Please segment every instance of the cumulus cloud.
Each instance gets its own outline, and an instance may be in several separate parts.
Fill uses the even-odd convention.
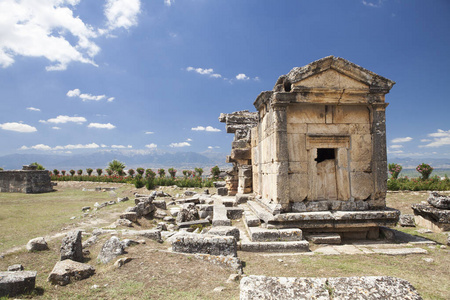
[[[385,0],[370,1],[362,0],[362,4],[368,7],[378,8],[382,6],[384,1]]]
[[[37,150],[48,151],[63,150],[84,149],[95,149],[100,147],[95,143],[90,143],[92,144],[88,144],[82,145],[84,144],[78,144],[74,145],[70,144],[63,146],[57,146],[53,147],[53,148],[47,145],[42,144],[38,144],[30,147],[24,146],[18,149],[21,150]]]
[[[154,134],[154,132],[148,131],[146,131],[145,134]]]
[[[5,0],[0,2],[0,45],[0,66],[7,67],[13,64],[16,56],[44,57],[53,64],[45,68],[49,71],[56,70],[65,70],[68,64],[73,61],[95,65],[93,58],[101,49],[91,40],[97,36],[95,31],[90,25],[86,24],[78,17],[73,15],[73,10],[79,1],[75,0],[48,0],[44,1],[24,0],[20,1],[10,0]]]
[[[164,3],[165,5],[170,7],[172,5],[173,1],[174,0],[164,0]]]
[[[398,149],[403,147],[403,145],[393,145],[391,146],[389,147],[393,149]]]
[[[140,12],[140,4],[141,4],[139,0],[107,0],[104,13],[107,19],[107,25],[109,30],[113,30],[119,28],[129,29],[131,27],[137,25],[138,21],[138,15]]]
[[[246,81],[244,80],[249,80],[250,78],[244,74],[242,73],[241,73],[237,75],[236,78],[238,80],[242,80]]]
[[[157,148],[157,144],[153,143],[149,144],[144,146],[147,148],[152,149],[156,149]]]
[[[81,99],[83,101],[99,101],[106,98],[106,95],[94,95],[85,93],[81,93],[80,89],[73,89],[75,90],[70,90],[65,94],[69,97],[77,97]],[[107,99],[108,102],[112,102],[115,98],[113,97],[111,97]]]
[[[191,130],[196,131],[200,131],[215,132],[219,132],[222,130],[215,128],[214,128],[211,126],[202,127],[204,126],[196,126],[198,127],[191,128]]]
[[[55,118],[48,119],[47,121],[43,120],[41,120],[38,122],[45,123],[63,124],[66,123],[71,122],[80,124],[86,122],[87,120],[85,119],[87,118],[74,116],[72,117],[64,115],[60,115]]]
[[[126,148],[130,149],[133,147],[130,145],[126,146],[122,145],[111,145],[111,148],[118,149],[126,149]]]
[[[408,142],[414,139],[410,137],[405,137],[403,138],[396,138],[390,141],[393,143],[401,143]]]
[[[0,128],[4,130],[19,132],[24,133],[28,133],[35,132],[38,130],[34,127],[26,124],[14,122],[10,122],[6,123],[0,124]]]
[[[137,17],[140,11],[140,0],[107,0],[104,9],[107,29],[97,29],[86,23],[78,16],[74,16],[74,11],[81,0],[47,0],[43,1],[29,0],[1,0],[0,5],[0,67],[6,68],[14,64],[16,56],[37,57],[43,57],[52,63],[45,69],[49,71],[65,70],[71,62],[79,62],[97,66],[93,59],[101,50],[94,40],[104,34],[111,36],[110,32],[118,28],[128,29],[133,26],[137,25]]]
[[[191,146],[191,144],[187,142],[181,142],[179,143],[172,143],[168,146],[174,148],[186,147]]]
[[[88,128],[93,128],[104,129],[108,129],[110,130],[115,128],[116,126],[112,125],[114,124],[109,123],[105,124],[97,123],[90,123],[88,126]]]
[[[388,149],[387,152],[389,154],[401,154],[405,151],[399,150],[395,150],[393,151]]]
[[[223,76],[217,73],[214,73],[214,70],[211,68],[206,69],[202,68],[187,67],[186,70],[189,72],[193,71],[201,75],[206,75],[213,78],[220,78]]]
[[[35,111],[39,112],[42,111],[38,108],[31,107],[27,107],[26,109],[31,111]]]
[[[59,130],[62,128],[55,126],[51,128],[55,130]]]
[[[187,143],[188,142],[194,141],[190,138],[186,139]]]
[[[445,131],[445,130],[438,129],[437,132],[429,134],[428,135],[428,136],[433,138],[433,140],[429,143],[419,147],[440,147],[446,145],[450,145],[450,130]]]

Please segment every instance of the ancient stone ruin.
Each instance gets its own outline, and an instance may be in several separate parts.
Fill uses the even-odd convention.
[[[414,212],[414,220],[418,225],[429,229],[435,232],[442,232],[450,230],[450,196],[441,195],[437,192],[430,192],[429,196],[427,200],[428,203],[414,204],[412,208]]]
[[[329,56],[300,68],[294,68],[286,75],[280,76],[272,91],[262,92],[254,102],[257,114],[246,111],[220,115],[219,121],[226,123],[227,132],[235,133],[231,155],[228,159],[235,167],[229,179],[229,195],[236,193],[253,193],[254,199],[248,203],[256,215],[267,224],[277,228],[299,228],[308,233],[321,233],[328,232],[339,233],[341,237],[356,238],[378,238],[380,226],[393,225],[398,221],[399,211],[386,208],[387,170],[385,112],[386,107],[385,96],[396,83],[341,58]]]
[[[37,170],[37,167],[33,165],[23,166],[23,170],[18,170],[0,171],[0,192],[28,193],[38,193],[49,192],[53,191],[53,186],[51,182],[51,178],[49,172],[45,170]]]

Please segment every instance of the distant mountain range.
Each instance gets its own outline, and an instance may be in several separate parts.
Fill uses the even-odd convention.
[[[183,169],[192,169],[196,167],[200,167],[207,171],[212,167],[217,165],[221,168],[228,168],[232,166],[224,162],[228,154],[224,153],[210,152],[197,153],[193,152],[179,152],[173,153],[156,151],[152,152],[110,150],[108,151],[100,151],[92,153],[84,154],[65,155],[61,154],[52,155],[46,154],[13,154],[0,157],[0,166],[5,170],[22,169],[22,166],[37,162],[49,170],[57,169],[62,170],[96,168],[106,168],[109,162],[116,159],[124,163],[127,169],[140,167],[147,168],[168,168],[172,167],[181,171]]]
[[[404,158],[400,158],[396,157],[398,158],[388,158],[388,162],[390,163],[394,163],[399,164],[404,168],[402,169],[415,169],[418,165],[422,163],[426,163],[436,169],[450,169],[450,159],[448,158],[410,158],[408,157]]]

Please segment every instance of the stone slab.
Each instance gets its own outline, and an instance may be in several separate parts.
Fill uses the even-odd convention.
[[[315,244],[341,244],[341,237],[339,234],[333,233],[327,233],[329,234],[323,233],[325,234],[311,234],[307,236],[306,235],[306,240],[307,240]]]
[[[154,240],[159,241],[161,240],[161,231],[157,230],[125,230],[127,231],[122,231],[122,235],[127,236],[139,236]]]
[[[0,297],[7,296],[15,296],[23,293],[32,291],[35,287],[35,284],[37,273],[36,271],[7,271],[5,272],[0,272]]]
[[[241,219],[244,211],[244,209],[240,207],[228,207],[226,208],[227,212],[227,218],[233,220]]]
[[[200,253],[213,255],[217,255],[230,256],[237,257],[237,246],[236,239],[231,236],[217,236],[211,235],[191,234],[189,235],[180,235],[176,237],[172,243],[172,249],[174,252],[193,253]]]
[[[372,249],[372,251],[378,254],[393,255],[401,255],[420,254],[428,254],[428,251],[424,249],[420,248],[405,248],[389,249],[385,249],[376,248]]]
[[[52,271],[49,275],[47,280],[53,284],[57,284],[62,286],[66,285],[75,280],[81,280],[87,278],[91,276],[95,273],[95,268],[87,264],[76,262],[68,259],[63,261],[59,261],[54,267]]]
[[[246,211],[244,214],[244,221],[246,225],[246,226],[251,227],[256,227],[261,225],[260,219],[257,217],[251,212],[250,211]]]
[[[446,231],[450,231],[450,224],[444,223],[436,222],[425,217],[420,215],[415,215],[414,218],[415,223],[419,226],[424,227],[433,231],[434,232],[440,233]]]
[[[238,228],[233,226],[217,226],[210,229],[207,234],[213,235],[226,236],[231,236],[235,237],[236,241],[239,241],[240,237],[240,232]]]
[[[240,250],[250,252],[306,252],[310,251],[309,248],[309,243],[306,241],[293,241],[289,242],[242,242],[240,245]]]
[[[214,226],[231,226],[231,220],[228,219],[227,214],[227,209],[225,206],[221,205],[216,205],[215,204],[214,209],[212,224]]]
[[[196,221],[182,222],[176,224],[181,228],[188,228],[193,225],[204,225],[202,226],[210,225],[210,222],[207,220],[194,220]]]
[[[240,300],[252,300],[256,299],[260,300],[269,299],[285,300],[290,299],[365,299],[370,300],[393,299],[400,299],[421,300],[422,298],[413,286],[407,281],[403,279],[387,276],[347,277],[325,278],[304,278],[282,277],[271,277],[251,275],[242,278],[240,282]]]

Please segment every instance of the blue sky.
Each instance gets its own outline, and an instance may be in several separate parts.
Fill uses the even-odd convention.
[[[74,0],[0,0],[0,155],[16,153],[82,153],[88,151],[119,149],[139,152],[160,150],[164,151],[229,152],[233,135],[225,132],[224,124],[218,122],[218,114],[247,109],[254,111],[253,102],[261,91],[271,90],[279,76],[328,55],[339,56],[397,82],[387,97],[387,135],[389,157],[450,157],[450,102],[448,92],[450,81],[450,1],[377,0],[332,1],[268,0],[108,0],[104,1]]]

